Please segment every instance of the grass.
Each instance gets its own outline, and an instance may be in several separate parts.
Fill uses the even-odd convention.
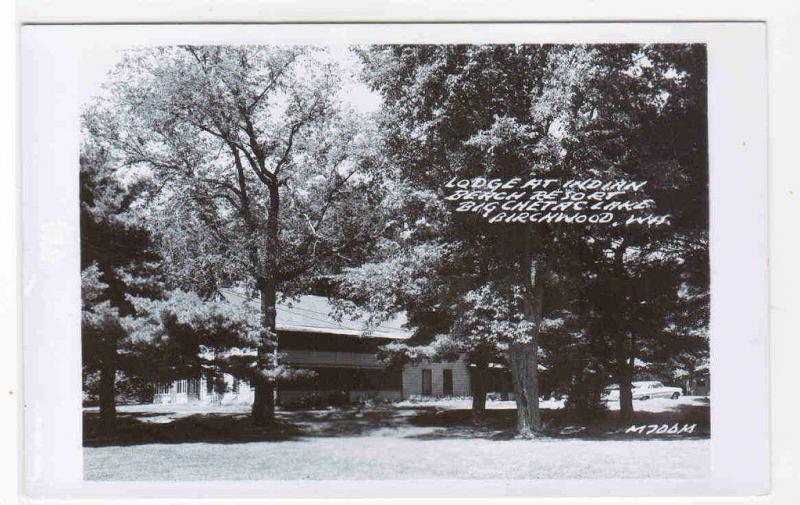
[[[454,439],[426,440],[384,436],[367,438],[359,437],[321,438],[299,441],[261,442],[241,443],[222,446],[210,443],[160,444],[86,449],[85,476],[87,480],[288,480],[301,479],[327,480],[398,479],[488,479],[657,478],[701,478],[708,470],[708,440],[602,441],[570,440],[562,441],[546,440],[533,442],[521,440]]]
[[[615,410],[608,410],[590,424],[578,424],[563,409],[547,408],[541,412],[548,429],[547,437],[532,441],[513,438],[515,410],[491,404],[484,424],[473,425],[469,410],[450,405],[381,406],[320,410],[280,411],[276,425],[267,429],[254,426],[247,416],[247,406],[206,407],[145,405],[120,407],[118,432],[111,438],[97,432],[97,409],[87,409],[84,418],[84,473],[87,480],[253,480],[286,479],[400,479],[453,478],[457,479],[612,478],[692,478],[704,476],[708,468],[708,404],[689,400],[670,403],[665,410],[650,405],[651,412],[638,412],[634,424],[699,424],[692,436],[626,434]]]

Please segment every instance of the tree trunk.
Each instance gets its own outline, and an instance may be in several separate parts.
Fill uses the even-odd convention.
[[[274,352],[277,346],[276,315],[277,288],[278,224],[279,195],[277,185],[270,185],[270,205],[267,223],[267,231],[265,271],[264,277],[259,280],[259,290],[261,298],[261,336],[257,352],[257,371],[255,375],[255,397],[251,412],[253,423],[259,426],[269,425],[274,422],[275,408],[275,381],[263,374],[274,367]]]
[[[275,407],[274,396],[274,386],[272,382],[261,378],[257,378],[255,386],[255,394],[254,401],[251,412],[251,416],[254,424],[258,426],[267,426],[274,422]]]
[[[269,371],[274,365],[274,354],[276,342],[276,291],[273,283],[268,282],[260,289],[261,303],[262,327],[260,341],[257,350],[257,370],[254,376],[255,390],[254,401],[251,412],[253,423],[259,426],[264,426],[270,424],[274,421],[275,406],[274,395],[274,381],[263,373]]]
[[[621,242],[614,254],[613,271],[615,275],[614,281],[610,286],[610,291],[606,311],[607,325],[613,337],[617,381],[619,386],[620,418],[622,422],[631,422],[634,413],[632,399],[633,357],[633,339],[628,341],[622,320],[625,316],[619,310],[619,301],[628,296],[626,285],[627,278],[624,266],[624,255],[627,248]]]
[[[484,362],[476,362],[473,367],[471,376],[472,410],[473,423],[481,423],[485,421],[486,401],[488,374],[488,363]]]
[[[116,347],[110,344],[105,350],[101,365],[99,390],[100,424],[101,431],[108,433],[114,431],[116,424],[115,391],[116,369]]]
[[[539,406],[537,358],[538,351],[536,342],[513,343],[509,349],[512,377],[517,408],[517,432],[520,437],[527,438],[532,438],[541,432],[541,422]]]
[[[525,292],[522,309],[525,320],[532,324],[527,340],[513,343],[509,346],[509,358],[514,386],[517,408],[517,435],[524,438],[531,438],[541,434],[542,426],[539,408],[538,364],[539,330],[542,317],[542,311],[546,273],[542,262],[535,260],[527,249],[523,262],[523,268]]]
[[[625,348],[626,346],[626,340],[623,332],[617,329],[614,339],[615,355],[615,359],[617,367],[616,374],[619,387],[620,415],[621,421],[625,422],[629,422],[633,417],[632,388],[632,369],[629,365]]]

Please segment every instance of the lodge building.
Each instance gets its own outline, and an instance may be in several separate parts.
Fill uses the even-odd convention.
[[[392,401],[417,397],[469,396],[471,392],[469,365],[463,360],[444,362],[425,362],[406,366],[401,369],[386,367],[375,357],[379,347],[392,342],[404,342],[413,335],[406,327],[406,316],[401,314],[367,332],[363,317],[332,317],[333,306],[326,297],[307,295],[282,302],[277,305],[278,352],[282,354],[284,364],[315,372],[314,376],[277,385],[276,403],[287,406],[320,403],[349,402],[368,400]],[[175,381],[156,387],[153,403],[253,403],[254,389],[246,382],[224,373],[224,386],[220,387],[219,379],[214,384],[205,377]],[[223,290],[223,297],[238,303],[250,303],[257,307],[259,301],[236,290]],[[233,350],[240,353],[249,354],[254,350]]]

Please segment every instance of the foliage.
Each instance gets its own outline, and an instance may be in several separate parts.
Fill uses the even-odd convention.
[[[156,270],[158,255],[152,251],[148,233],[131,219],[130,210],[143,189],[143,185],[119,180],[110,169],[108,153],[95,142],[95,138],[87,134],[84,138],[80,161],[81,279],[82,295],[82,316],[81,335],[84,390],[92,390],[91,376],[98,378],[97,393],[105,428],[112,429],[115,421],[114,403],[120,387],[127,383],[116,384],[118,375],[132,377],[136,370],[143,369],[140,355],[132,351],[129,335],[122,323],[122,318],[131,314],[133,309],[127,299],[131,294],[142,297],[158,295],[163,285]]]
[[[416,332],[410,343],[385,346],[380,357],[392,365],[464,355],[473,363],[522,362],[511,355],[539,362],[526,377],[535,377],[541,367],[542,392],[568,393],[580,410],[593,403],[606,383],[630,384],[638,363],[666,363],[691,373],[707,357],[709,288],[705,51],[700,45],[392,45],[355,49],[364,66],[364,79],[383,100],[380,113],[369,117],[348,109],[337,95],[347,77],[329,51],[300,46],[174,47],[130,50],[111,76],[106,97],[97,100],[84,116],[86,148],[82,161],[82,225],[86,364],[90,365],[96,343],[110,340],[133,363],[152,362],[153,374],[163,377],[205,373],[213,366],[274,384],[290,373],[274,355],[276,294],[338,292],[340,313],[367,308],[372,326],[403,310]],[[445,199],[449,179],[495,178],[620,179],[647,182],[645,192],[671,220],[668,226],[618,226],[488,223],[476,213],[457,213]],[[234,285],[260,292],[261,307],[235,306],[216,297],[220,288]],[[171,289],[162,300],[155,299],[163,285],[150,271],[158,256]],[[258,364],[253,355],[230,350],[258,348]]]
[[[329,273],[362,262],[363,250],[390,226],[375,209],[380,202],[380,185],[373,185],[362,167],[362,154],[372,149],[370,130],[361,126],[358,114],[342,105],[337,95],[343,74],[328,51],[302,46],[186,46],[130,50],[111,76],[106,100],[99,100],[86,115],[87,128],[111,151],[123,174],[151,181],[148,201],[140,210],[140,219],[154,235],[173,285],[209,298],[223,287],[242,285],[260,293],[260,332],[256,349],[255,398],[252,414],[257,424],[267,424],[274,418],[273,389],[275,380],[285,372],[273,358],[276,332],[276,303],[279,290],[286,295],[325,287],[319,280]]]
[[[537,334],[547,370],[542,380],[550,390],[574,389],[591,378],[595,392],[616,375],[630,381],[629,366],[636,356],[662,360],[681,352],[702,353],[707,347],[708,288],[707,181],[704,48],[696,45],[618,45],[562,46],[533,45],[374,46],[360,49],[368,81],[385,99],[381,123],[388,168],[382,174],[408,195],[426,195],[428,204],[403,206],[402,231],[393,236],[393,246],[379,249],[368,269],[349,270],[342,278],[345,290],[361,290],[363,299],[381,299],[411,312],[411,319],[421,326],[422,343],[443,332],[462,338],[466,345],[484,343],[500,353],[510,342],[523,342]],[[669,227],[488,224],[478,215],[443,210],[432,202],[446,197],[445,183],[453,178],[513,178],[599,179],[647,180],[646,192],[670,218]],[[554,332],[534,319],[522,317],[530,264],[537,265],[546,288],[541,321],[558,320],[563,326]],[[427,248],[447,251],[413,269],[399,268],[399,258]],[[504,304],[502,293],[520,293],[519,303]],[[407,286],[430,286],[429,290],[404,295]],[[531,324],[516,331],[514,325],[525,318]]]
[[[83,358],[84,368],[93,371],[99,369],[104,355],[103,349],[109,348],[116,349],[127,335],[120,322],[119,309],[113,306],[107,298],[109,285],[100,280],[101,272],[96,263],[93,263],[81,272],[82,300],[82,326]]]
[[[302,369],[290,368],[280,362],[282,357],[278,352],[269,356],[269,367],[257,368],[255,350],[262,338],[259,305],[238,300],[233,301],[220,297],[205,300],[196,293],[175,289],[166,292],[162,299],[130,298],[135,308],[135,315],[124,319],[123,324],[131,337],[134,347],[141,346],[148,355],[147,364],[148,373],[164,382],[189,377],[216,377],[221,373],[229,373],[235,377],[253,381],[258,374],[274,381],[289,381],[301,377],[309,376],[310,372]]]
[[[154,393],[154,383],[146,378],[128,375],[118,370],[115,380],[115,404],[140,404],[152,402]],[[83,378],[84,385],[83,392],[83,400],[84,406],[91,406],[99,404],[100,386],[100,374],[97,372],[87,373]]]
[[[124,174],[152,182],[149,201],[140,209],[140,217],[157,238],[160,251],[176,285],[207,295],[232,284],[247,283],[254,287],[260,277],[274,276],[285,292],[335,267],[358,262],[359,246],[381,232],[384,223],[370,223],[370,182],[359,167],[359,153],[371,149],[370,132],[357,113],[342,106],[336,95],[342,77],[333,60],[322,50],[303,47],[186,47],[131,50],[112,75],[107,99],[99,100],[87,115],[88,128],[106,144]],[[280,213],[277,244],[269,245],[269,220]],[[278,188],[280,209],[271,209],[270,189]]]

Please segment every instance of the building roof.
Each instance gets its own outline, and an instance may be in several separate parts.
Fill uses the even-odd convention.
[[[362,312],[358,315],[342,315],[341,319],[334,317],[334,306],[331,300],[326,297],[314,295],[300,295],[277,303],[277,318],[276,325],[278,331],[287,331],[306,332],[378,338],[407,339],[412,336],[412,332],[406,328],[407,318],[404,312],[398,314],[367,331],[367,312]],[[228,288],[220,290],[223,296],[230,301],[242,301],[246,303],[253,303],[257,308],[260,304],[258,295],[252,296],[248,295],[245,290],[236,288]]]

